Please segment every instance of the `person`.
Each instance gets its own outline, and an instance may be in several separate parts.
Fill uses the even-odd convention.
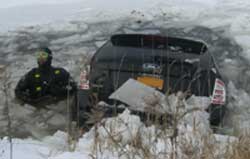
[[[38,65],[38,67],[34,68],[24,75],[17,84],[15,89],[15,93],[16,97],[25,103],[28,103],[32,105],[36,105],[42,102],[55,102],[64,99],[69,95],[73,95],[77,90],[77,86],[76,84],[68,72],[64,69],[59,67],[55,67],[51,65],[53,57],[52,52],[49,48],[45,47],[41,48],[35,53]]]

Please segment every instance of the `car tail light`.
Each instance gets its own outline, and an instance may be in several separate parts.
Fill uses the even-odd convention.
[[[212,100],[211,103],[213,104],[220,105],[224,105],[226,101],[226,92],[225,85],[223,81],[217,78],[216,78],[213,92],[212,96]]]
[[[88,70],[87,69],[83,69],[80,74],[80,89],[84,90],[88,90],[89,88],[89,83],[88,74]]]

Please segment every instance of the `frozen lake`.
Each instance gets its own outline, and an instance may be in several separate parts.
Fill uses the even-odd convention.
[[[13,90],[17,82],[24,73],[37,65],[33,55],[34,50],[41,45],[46,45],[50,47],[54,53],[54,65],[66,68],[78,82],[80,67],[84,60],[90,57],[113,33],[160,33],[164,35],[168,35],[199,39],[205,41],[208,45],[210,50],[214,53],[222,74],[230,80],[228,95],[229,99],[227,119],[227,128],[233,129],[236,133],[249,128],[250,120],[249,114],[250,112],[250,66],[250,46],[248,42],[250,39],[250,1],[244,0],[235,1],[231,0],[216,0],[210,1],[194,0],[190,1],[184,0],[164,0],[157,1],[149,0],[125,1],[119,2],[112,0],[105,3],[100,0],[89,1],[79,0],[48,1],[28,0],[21,1],[15,0],[11,0],[6,2],[1,2],[0,13],[0,18],[1,22],[0,27],[0,61],[2,65],[9,64],[6,71],[10,75],[8,80],[11,84],[8,99],[11,105],[11,112],[13,120],[13,126],[17,126],[15,130],[16,134],[32,131],[30,134],[36,137],[47,136],[39,141],[18,139],[14,142],[26,144],[31,143],[45,145],[46,148],[37,146],[38,153],[34,147],[28,146],[24,148],[16,146],[16,157],[21,154],[23,159],[32,158],[38,158],[63,159],[70,155],[79,158],[79,156],[89,156],[85,153],[91,148],[85,146],[91,141],[87,139],[94,136],[91,132],[82,138],[75,153],[63,153],[66,149],[60,149],[60,144],[65,146],[66,136],[63,132],[59,132],[53,136],[49,134],[39,134],[39,132],[46,132],[49,127],[60,120],[60,114],[47,123],[42,121],[43,114],[48,115],[55,113],[44,110],[40,112],[27,106],[24,107],[14,102],[14,97]],[[136,117],[129,116],[125,113],[122,118],[129,119],[130,124],[134,123],[140,125]],[[6,132],[6,120],[1,111],[0,124],[4,128],[0,130]],[[5,96],[1,90],[0,95],[0,111],[4,109]],[[4,145],[7,141],[5,137],[0,143]],[[3,153],[0,157],[7,158],[7,154]],[[32,153],[28,156],[28,151],[32,148]],[[28,129],[23,130],[20,124]],[[0,83],[3,84],[4,80],[1,78]],[[8,148],[3,146],[6,153]],[[28,130],[33,126],[34,130]],[[39,114],[34,118],[35,113]]]

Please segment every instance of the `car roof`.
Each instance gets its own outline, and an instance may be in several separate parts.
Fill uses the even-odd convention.
[[[143,57],[142,56],[151,58],[158,56],[162,58],[166,57],[169,59],[173,59],[183,61],[190,63],[198,62],[205,67],[206,67],[213,61],[210,53],[208,53],[208,49],[207,45],[203,42],[195,40],[181,38],[157,35],[139,34],[118,34],[111,36],[110,40],[106,43],[97,51],[96,55],[99,61],[118,61],[125,56],[130,59],[135,60]]]
[[[200,41],[197,41],[188,39],[166,36],[157,35],[141,34],[115,34],[117,35],[113,35],[110,39],[111,43],[115,46],[121,46],[130,47],[141,48],[158,49],[162,49],[174,51],[176,49],[178,49],[183,52],[194,54],[202,54],[206,52],[207,48],[206,44]]]

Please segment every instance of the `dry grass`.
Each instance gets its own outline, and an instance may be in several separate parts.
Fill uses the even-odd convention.
[[[230,149],[229,147],[228,149],[224,155],[225,157],[225,159],[249,159],[250,157],[250,134],[243,134],[245,135],[241,135],[238,139],[238,141],[236,141],[230,145],[229,144]]]
[[[116,138],[116,134],[109,133],[109,138],[105,141],[97,137],[95,141],[96,141],[95,145],[98,145],[98,149],[96,146],[96,154],[100,154],[100,150],[103,152],[105,149],[118,154],[119,158],[134,159],[249,159],[250,155],[250,134],[239,137],[239,139],[232,142],[229,141],[225,143],[218,143],[214,142],[214,137],[212,133],[210,136],[205,136],[201,138],[201,143],[195,143],[191,140],[186,139],[178,141],[178,139],[173,147],[172,152],[166,151],[161,151],[157,152],[157,148],[156,144],[147,145],[149,144],[144,144],[143,139],[143,134],[138,131],[136,135],[132,138],[130,143],[123,145],[120,138]],[[166,141],[170,138],[166,135],[164,139],[161,134],[161,138],[156,138],[152,136],[152,140],[161,140]],[[167,143],[165,149],[169,149]],[[106,147],[103,146],[106,145]]]
[[[250,133],[246,132],[238,137],[228,138],[224,136],[224,139],[218,140],[212,132],[208,132],[207,134],[203,134],[197,129],[195,123],[194,125],[191,136],[187,137],[179,132],[178,127],[185,115],[200,110],[195,108],[187,111],[181,111],[182,103],[178,102],[179,103],[173,117],[165,121],[167,122],[171,121],[171,126],[158,123],[159,120],[150,121],[156,128],[154,132],[149,132],[141,131],[140,126],[136,132],[137,133],[132,133],[132,131],[128,125],[127,121],[120,121],[120,124],[125,125],[126,129],[117,131],[117,125],[115,124],[106,125],[104,121],[102,121],[103,114],[99,112],[91,113],[95,115],[91,118],[95,124],[95,130],[94,128],[95,136],[94,141],[92,146],[93,150],[90,156],[95,159],[102,158],[107,151],[112,153],[116,158],[129,159],[250,159]],[[123,136],[123,131],[128,131],[132,134],[130,140],[124,143]],[[103,128],[107,135],[104,139],[99,130],[101,128]],[[160,104],[151,100],[151,105]],[[159,151],[159,141],[161,141],[161,147]],[[146,138],[148,141],[144,142]]]
[[[127,121],[119,121],[119,124],[125,125],[126,129],[124,130],[117,130],[117,125],[113,124],[107,126],[105,123],[101,123],[97,112],[94,119],[99,119],[97,124],[95,128],[95,139],[94,141],[92,158],[101,158],[102,154],[106,151],[112,152],[116,157],[124,159],[250,159],[250,133],[246,133],[232,141],[233,140],[228,139],[228,141],[222,140],[217,141],[212,131],[207,133],[208,134],[203,134],[194,127],[192,131],[190,136],[186,136],[185,132],[181,134],[178,129],[179,124],[181,123],[180,121],[185,115],[193,112],[198,110],[195,109],[191,111],[183,112],[176,109],[175,117],[172,118],[172,127],[167,126],[159,124],[153,124],[157,127],[154,132],[149,132],[141,131],[140,126],[137,131],[132,133],[132,131],[128,125]],[[129,131],[130,134],[133,134],[129,140],[129,141],[124,143],[123,136],[124,131]],[[98,129],[102,128],[105,131],[107,135],[105,138],[101,137],[100,131]],[[160,151],[159,148],[159,140],[161,142]],[[144,142],[146,138],[149,142]],[[158,121],[154,121],[154,123]]]

